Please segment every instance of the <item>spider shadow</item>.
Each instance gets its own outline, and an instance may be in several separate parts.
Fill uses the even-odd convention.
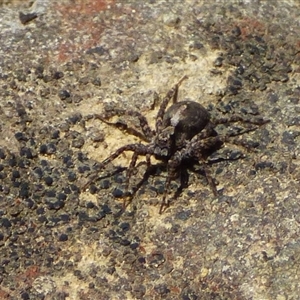
[[[116,169],[104,175],[99,176],[99,174],[98,173],[102,170],[96,168],[88,177],[88,178],[87,182],[83,185],[81,186],[81,190],[85,190],[86,189],[90,186],[94,184],[96,181],[104,179],[110,178],[115,175],[124,172],[127,168],[125,167],[117,167]]]

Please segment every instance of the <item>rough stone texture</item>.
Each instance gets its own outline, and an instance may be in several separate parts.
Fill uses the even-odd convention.
[[[0,1],[0,8],[0,115],[0,299],[295,299],[299,298],[300,223],[299,169],[300,108],[299,66],[300,6],[298,1],[195,1],[108,1],[103,0],[69,1]],[[134,108],[142,112],[153,126],[156,111],[153,107],[158,94],[161,98],[183,74],[189,76],[180,89],[179,99],[190,98],[208,107],[212,114],[217,113],[227,116],[234,112],[249,116],[260,114],[271,122],[240,138],[256,147],[252,152],[229,144],[211,158],[211,172],[218,182],[220,197],[215,198],[201,173],[190,173],[189,185],[162,215],[157,214],[166,173],[163,168],[144,183],[125,212],[121,213],[125,170],[131,156],[126,154],[102,171],[86,191],[80,188],[97,171],[98,164],[119,146],[138,139],[90,117],[111,107]],[[226,153],[245,153],[245,159],[219,161]],[[131,183],[139,182],[143,170],[142,166]],[[171,189],[174,194],[178,183],[174,182]]]

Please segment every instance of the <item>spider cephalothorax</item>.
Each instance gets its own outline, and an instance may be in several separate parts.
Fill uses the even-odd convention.
[[[206,162],[207,157],[215,150],[220,148],[225,141],[229,138],[229,135],[219,136],[215,130],[215,126],[238,121],[256,124],[260,125],[266,122],[262,120],[246,120],[239,116],[234,115],[229,118],[223,118],[215,120],[211,120],[210,115],[206,109],[198,103],[193,101],[187,101],[177,102],[178,90],[179,86],[188,76],[184,76],[167,94],[160,106],[156,119],[155,131],[150,128],[145,117],[136,111],[126,111],[127,115],[138,117],[143,134],[143,139],[149,143],[145,144],[138,143],[125,145],[118,149],[100,164],[102,169],[125,151],[129,151],[133,152],[130,164],[126,172],[126,191],[128,190],[129,182],[139,156],[146,156],[148,167],[150,164],[150,157],[153,156],[167,165],[167,175],[162,203],[160,209],[160,214],[164,207],[169,205],[166,199],[168,193],[171,180],[177,176],[180,170],[181,162],[189,160],[195,160],[202,164],[205,174],[214,194],[217,195],[217,190],[213,180],[209,174]],[[96,116],[105,122],[111,124],[104,118],[99,115]],[[168,104],[172,100],[173,104],[167,109]]]

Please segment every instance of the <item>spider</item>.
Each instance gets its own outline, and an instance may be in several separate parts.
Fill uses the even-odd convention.
[[[215,127],[220,124],[226,124],[234,122],[243,122],[260,125],[267,122],[261,119],[253,120],[245,119],[237,115],[233,115],[229,118],[221,118],[212,120],[208,111],[199,103],[192,101],[183,101],[177,102],[179,85],[188,77],[184,76],[168,91],[159,108],[156,118],[155,130],[151,129],[145,117],[139,111],[128,111],[125,113],[138,118],[142,132],[143,138],[148,144],[135,143],[124,145],[114,152],[100,164],[100,170],[114,160],[124,152],[129,151],[133,152],[130,164],[126,171],[125,195],[128,195],[128,190],[130,179],[135,168],[137,160],[139,156],[146,156],[147,168],[151,165],[150,160],[151,156],[167,165],[167,175],[159,213],[169,206],[167,199],[171,181],[177,177],[181,166],[184,161],[196,160],[202,165],[205,175],[214,195],[217,196],[218,192],[216,186],[207,166],[206,160],[211,153],[221,147],[234,134],[220,135],[216,132]],[[111,125],[106,119],[99,115],[94,115],[99,119]],[[167,107],[172,99],[173,104],[167,109]],[[122,129],[128,129],[126,125],[122,124]],[[124,199],[124,207],[127,206]]]

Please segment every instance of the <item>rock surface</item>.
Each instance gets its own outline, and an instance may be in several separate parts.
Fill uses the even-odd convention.
[[[299,96],[300,5],[298,1],[206,1],[200,0],[178,1],[117,1],[111,0],[61,1],[38,0],[34,1],[0,1],[0,115],[0,299],[299,299],[300,246],[299,143],[300,139]],[[166,172],[165,168],[159,169],[143,183],[129,206],[122,213],[122,199],[125,177],[124,167],[128,166],[131,156],[127,153],[99,172],[99,163],[120,146],[139,139],[104,123],[91,115],[107,112],[115,107],[140,110],[154,127],[157,103],[184,74],[190,77],[180,86],[179,99],[193,99],[208,108],[211,113],[226,116],[236,113],[249,117],[261,116],[271,122],[239,137],[243,142],[253,146],[250,150],[229,144],[209,158],[211,173],[218,183],[219,197],[215,198],[201,172],[189,172],[189,184],[163,214],[158,213]],[[139,182],[144,170],[142,165],[130,182],[133,186]],[[134,119],[121,116],[114,119],[136,126]],[[87,189],[81,188],[94,174],[98,174]],[[170,199],[178,186],[178,181],[173,181]],[[219,130],[240,130],[240,124]]]

